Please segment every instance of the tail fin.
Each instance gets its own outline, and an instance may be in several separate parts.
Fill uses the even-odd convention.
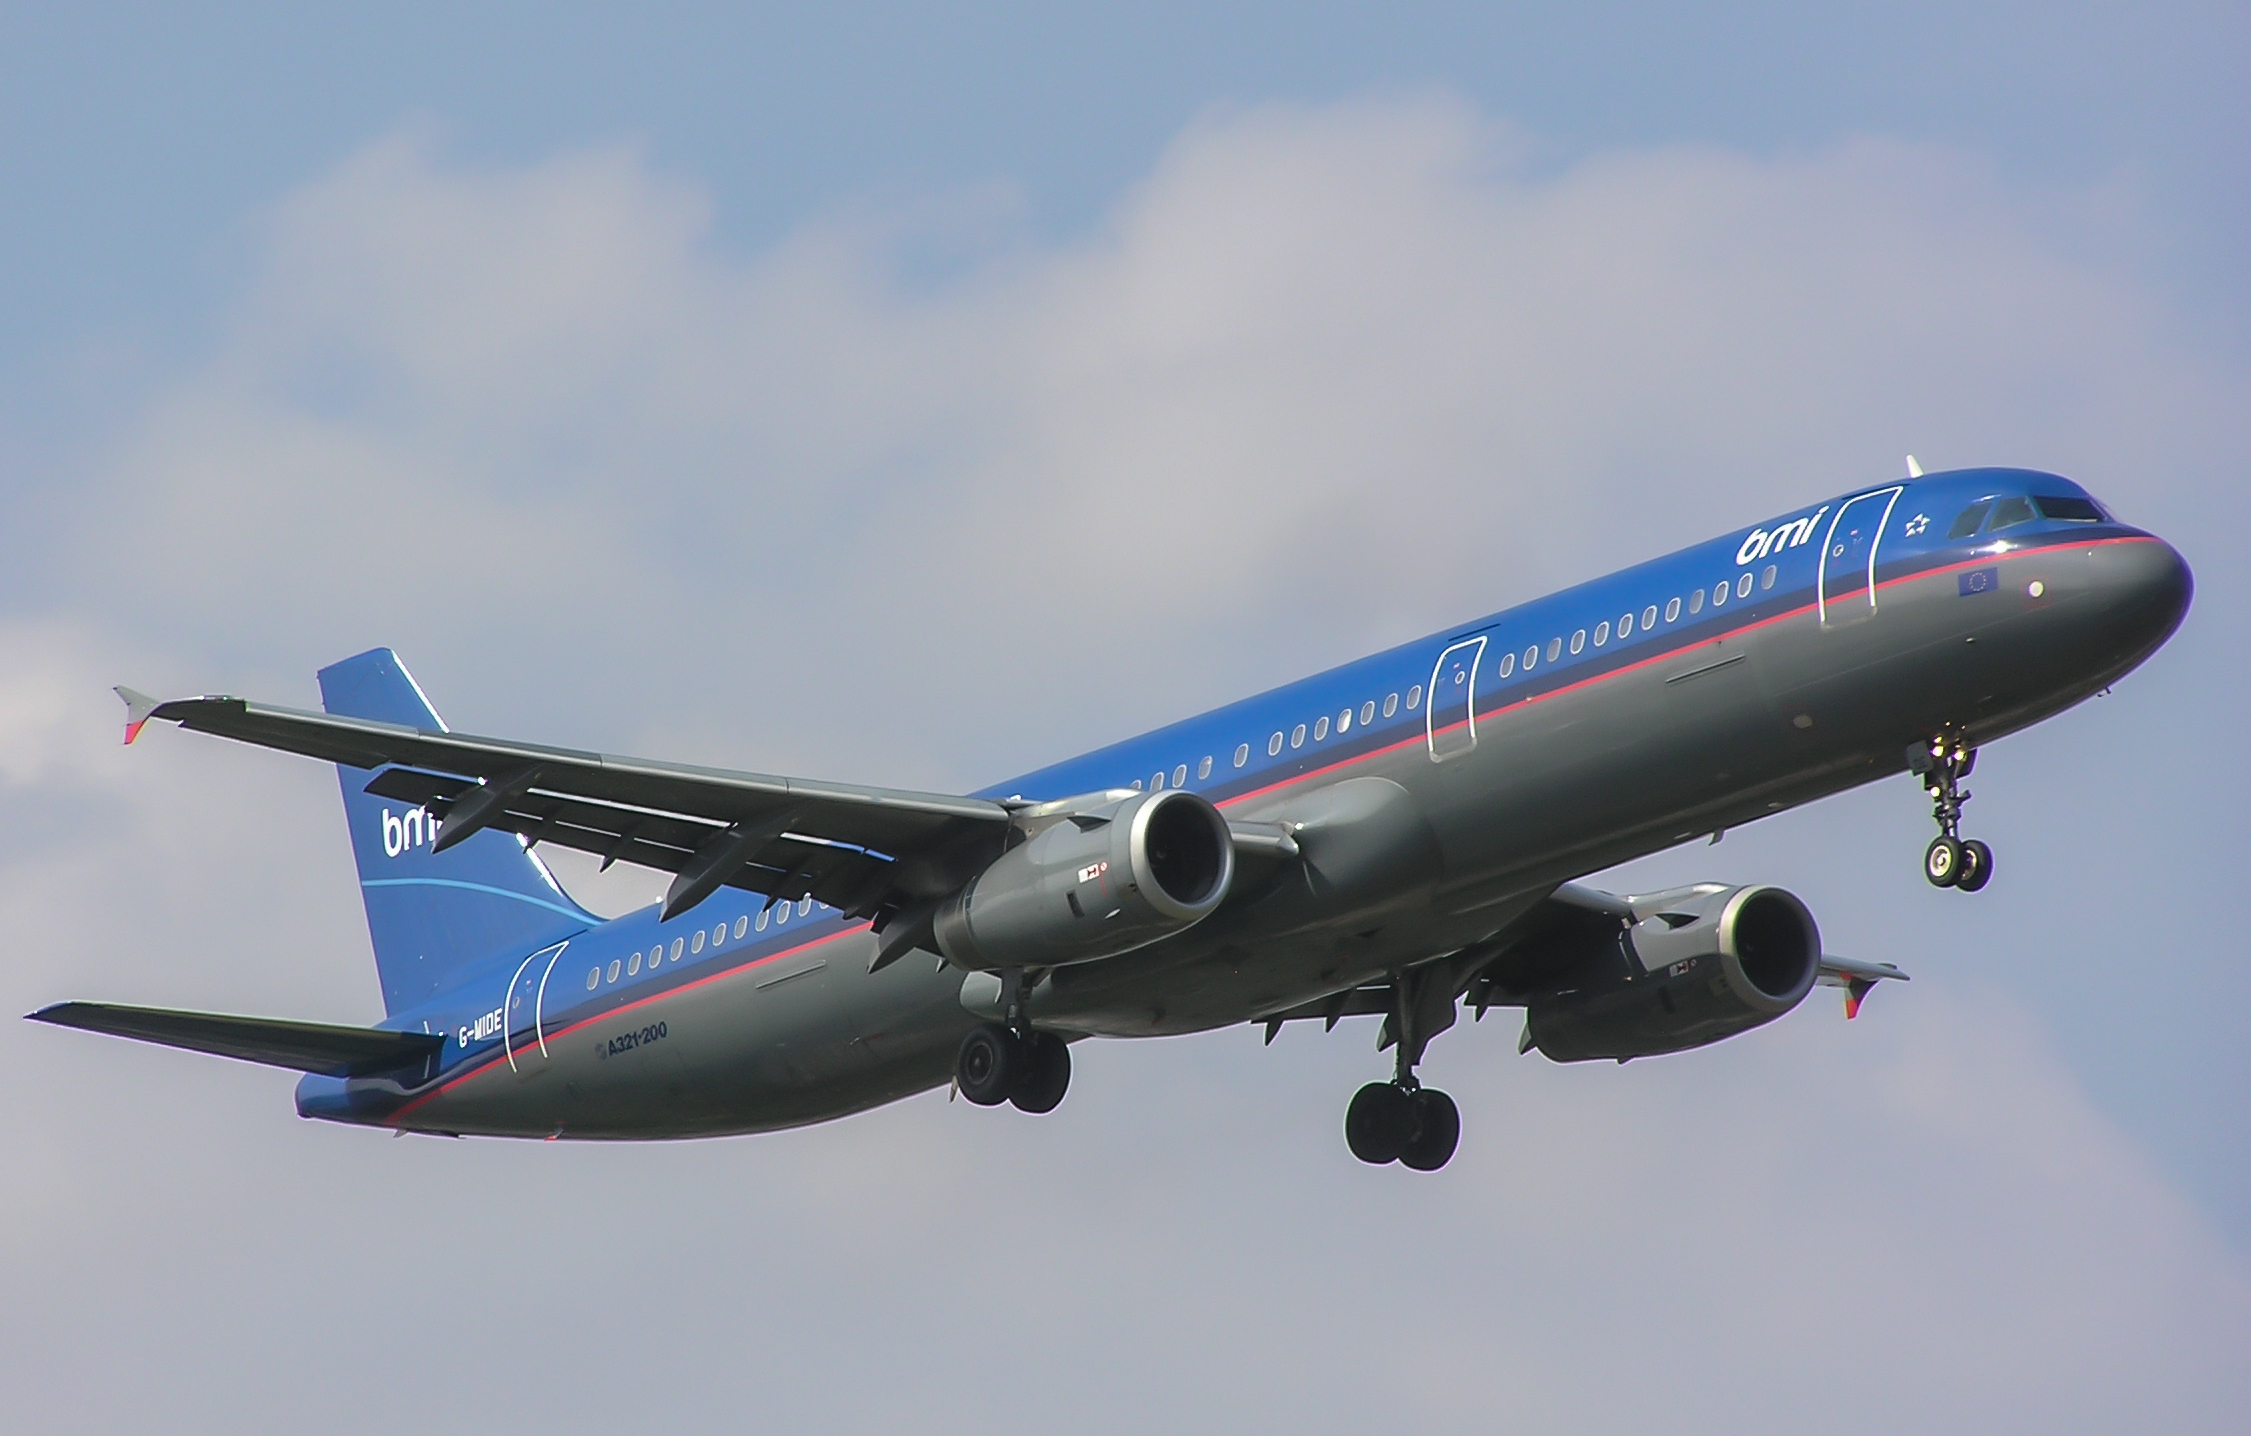
[[[339,765],[338,771],[386,1012],[397,1013],[426,1000],[472,963],[505,952],[529,952],[578,933],[600,922],[565,895],[540,861],[511,833],[483,830],[438,855],[430,851],[438,824],[426,813],[364,792],[376,771]],[[319,670],[325,712],[444,732],[444,725],[394,652],[381,647]]]

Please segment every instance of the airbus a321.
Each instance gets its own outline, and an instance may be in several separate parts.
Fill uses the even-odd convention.
[[[2191,575],[2176,550],[2051,473],[1973,468],[1863,488],[968,795],[900,791],[627,758],[450,732],[394,654],[378,648],[320,671],[321,713],[210,695],[160,703],[125,688],[128,743],[152,719],[337,764],[386,1016],[365,1028],[66,1001],[33,1018],[297,1070],[303,1116],[408,1132],[572,1139],[670,1139],[756,1132],[830,1120],[950,1083],[971,1103],[1048,1113],[1064,1099],[1075,1040],[1137,1037],[1376,1015],[1392,1072],[1350,1099],[1344,1135],[1361,1160],[1434,1170],[1455,1152],[1460,1114],[1415,1069],[1463,1010],[1522,1009],[1521,1047],[1557,1061],[1626,1060],[1693,1049],[1775,1021],[1822,983],[1845,988],[1848,1016],[1894,966],[1827,955],[1808,905],[1779,887],[1708,884],[1622,897],[1580,884],[1583,875],[1907,771],[1921,777],[1939,829],[1922,857],[1931,884],[1974,894],[1995,876],[1995,855],[1960,826],[1979,746],[2061,713],[2120,679],[2167,641],[2191,602]],[[572,901],[537,857],[548,845],[671,873],[662,903],[607,921]]]

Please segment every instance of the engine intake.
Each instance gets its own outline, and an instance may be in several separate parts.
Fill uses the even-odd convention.
[[[1234,849],[1226,821],[1208,801],[1184,790],[1135,795],[1057,820],[1005,854],[940,906],[933,925],[938,947],[951,963],[974,970],[1056,966],[1091,961],[1127,952],[1183,930],[1206,917],[1224,901],[1234,876]]]
[[[1700,886],[1636,903],[1656,910],[1575,962],[1560,985],[1535,995],[1527,1003],[1527,1042],[1555,1061],[1626,1059],[1700,1047],[1764,1024],[1793,1009],[1809,992],[1819,974],[1821,946],[1817,924],[1802,900],[1780,888]]]

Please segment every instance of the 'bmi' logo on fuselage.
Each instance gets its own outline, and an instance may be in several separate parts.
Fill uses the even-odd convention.
[[[1808,542],[1814,529],[1829,507],[1825,505],[1810,516],[1781,524],[1775,530],[1754,529],[1746,537],[1738,551],[1737,559],[1738,565],[1748,565],[1785,548],[1793,548]]]

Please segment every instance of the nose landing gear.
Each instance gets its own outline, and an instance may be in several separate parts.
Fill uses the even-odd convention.
[[[1929,743],[1910,746],[1907,766],[1923,778],[1925,788],[1934,800],[1933,814],[1941,833],[1926,849],[1923,872],[1931,885],[1977,892],[1988,884],[1995,864],[1991,848],[1980,840],[1960,838],[1961,809],[1972,795],[1959,784],[1973,770],[1977,751],[1954,739],[1941,737]]]

